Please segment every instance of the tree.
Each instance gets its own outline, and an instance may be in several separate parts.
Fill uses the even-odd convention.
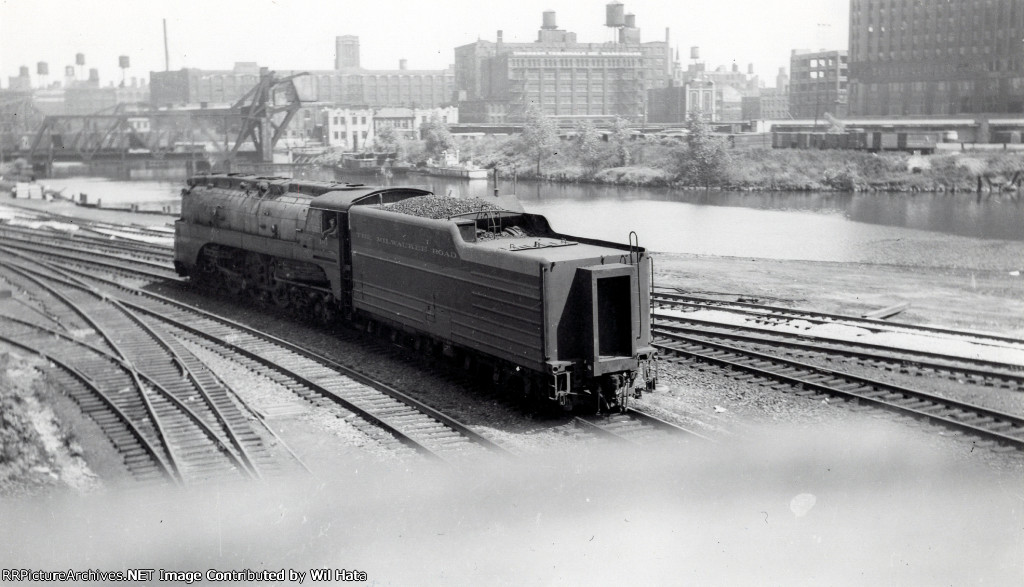
[[[446,123],[440,120],[439,116],[435,115],[426,122],[422,124],[420,128],[421,134],[426,143],[426,151],[432,156],[440,156],[443,152],[454,148],[455,142]]]
[[[702,111],[696,110],[689,114],[686,126],[688,133],[686,141],[687,147],[682,153],[682,158],[679,166],[681,175],[693,184],[708,187],[721,179],[727,169],[729,158],[724,142],[720,139],[712,136],[710,126],[705,115]]]
[[[603,157],[600,148],[600,136],[593,123],[588,120],[583,120],[578,123],[576,127],[576,135],[573,141],[576,158],[587,170],[591,174],[595,173],[599,168]]]
[[[629,128],[629,122],[623,118],[616,117],[613,126],[612,132],[609,139],[615,151],[619,166],[628,166],[632,161],[631,143],[632,139],[632,134]]]
[[[381,151],[387,153],[393,153],[398,150],[399,140],[397,132],[391,125],[380,128],[375,135],[375,146]]]
[[[536,159],[538,178],[541,174],[541,163],[544,157],[551,153],[556,145],[558,140],[557,128],[554,122],[544,114],[540,107],[532,105],[526,109],[524,126],[521,136],[526,152]]]

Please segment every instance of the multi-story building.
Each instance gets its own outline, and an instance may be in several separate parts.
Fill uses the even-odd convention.
[[[685,123],[692,112],[699,111],[710,121],[717,119],[718,92],[715,87],[715,82],[707,79],[695,79],[687,82],[682,86],[677,86],[653,89],[648,92],[648,122],[663,124]]]
[[[359,68],[359,53],[358,36],[338,36],[336,64],[343,67],[332,70],[292,71],[279,70],[275,72],[279,77],[305,73],[294,80],[302,101],[320,102],[342,106],[360,106],[358,105],[431,108],[451,103],[454,89],[454,74],[452,70],[409,70],[402,59],[397,70],[371,70]],[[211,105],[230,105],[239,100],[259,82],[262,69],[256,63],[237,63],[232,70],[214,70],[183,69],[179,71],[151,73],[152,103],[159,107],[204,103]]]
[[[793,50],[791,54],[791,75],[789,91],[789,111],[792,118],[821,119],[826,113],[841,117],[848,115],[848,53],[844,50],[836,50],[812,52]]]
[[[548,115],[565,120],[621,117],[641,122],[646,114],[646,90],[670,86],[673,62],[666,29],[666,41],[642,42],[634,16],[621,14],[613,20],[611,10],[622,5],[614,2],[608,6],[608,26],[617,29],[617,41],[605,43],[579,43],[575,34],[558,28],[553,11],[545,12],[537,40],[532,43],[505,43],[499,30],[496,42],[481,40],[455,49],[456,87],[462,121],[501,123],[520,118],[527,107],[537,105]]]
[[[172,107],[190,104],[229,105],[239,100],[259,82],[262,68],[251,62],[237,62],[232,70],[203,70],[192,68],[186,68],[176,71],[150,72],[151,103],[157,107]]]
[[[744,97],[742,103],[742,120],[778,120],[791,118],[790,111],[788,88],[762,88],[758,96]]]
[[[384,127],[393,127],[401,138],[419,139],[421,126],[434,117],[446,124],[455,124],[459,122],[459,113],[456,107],[444,107],[425,109],[393,107],[374,108],[366,107],[354,108],[329,108],[322,110],[325,121],[326,143],[330,146],[343,148],[350,151],[370,150],[377,133]]]
[[[1024,113],[1024,1],[1015,0],[850,0],[850,43],[851,113],[855,115],[948,115],[982,113]]]
[[[369,108],[339,108],[325,110],[327,141],[328,145],[334,147],[340,147],[350,151],[356,151],[369,147],[372,143],[374,136],[373,110]]]
[[[373,116],[374,131],[378,132],[385,127],[395,128],[399,136],[410,139],[420,139],[420,130],[422,125],[435,117],[441,122],[447,124],[457,124],[459,120],[459,111],[457,107],[449,106],[440,108],[424,109],[402,108],[380,108],[375,110]]]
[[[687,70],[680,70],[677,75],[679,85],[687,84],[696,81],[706,81],[712,83],[716,91],[714,115],[708,120],[733,122],[742,120],[742,103],[745,98],[758,95],[760,82],[758,76],[753,74],[753,65],[748,66],[747,73],[742,73],[738,64],[733,63],[731,67],[719,66],[713,70],[708,70],[706,64],[702,62],[695,62],[688,65]],[[712,116],[710,110],[707,115]]]

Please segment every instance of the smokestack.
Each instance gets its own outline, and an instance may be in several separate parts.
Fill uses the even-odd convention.
[[[749,63],[748,66],[747,73],[751,75],[754,74],[754,65],[753,63]]]
[[[700,58],[700,51],[699,46],[691,46],[690,53],[690,58],[694,60],[696,60]]]
[[[165,71],[169,71],[169,56],[168,39],[167,30],[166,19],[163,19],[163,32],[165,55]]]
[[[737,63],[733,61],[732,66],[732,72],[734,73],[738,73],[739,71],[739,67]]]
[[[402,70],[406,70],[407,68],[407,60],[405,59],[400,59],[399,62],[399,69]]]
[[[502,29],[497,31],[496,51],[501,54],[503,47],[503,33]]]

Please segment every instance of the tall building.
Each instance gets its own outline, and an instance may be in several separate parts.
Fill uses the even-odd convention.
[[[505,43],[502,32],[498,30],[496,42],[482,40],[455,48],[455,72],[460,118],[463,122],[504,122],[519,119],[527,107],[537,104],[547,115],[566,120],[621,117],[639,122],[646,116],[646,90],[670,86],[673,62],[666,29],[666,41],[643,42],[633,14],[611,14],[614,6],[621,12],[621,3],[609,4],[606,25],[614,29],[616,41],[603,43],[579,43],[575,33],[558,28],[554,11],[544,12],[537,40],[531,43]]]
[[[321,102],[340,106],[403,107],[437,107],[452,101],[455,74],[450,70],[408,70],[403,59],[397,70],[369,70],[356,67],[337,70],[301,71],[276,71],[280,77],[307,72],[294,80],[302,101]],[[213,105],[232,104],[241,98],[259,82],[261,69],[256,63],[236,63],[232,70],[210,70],[188,69],[166,72],[151,72],[151,101],[157,107],[206,103]]]
[[[336,46],[335,69],[339,70],[349,68],[360,68],[360,52],[359,37],[352,35],[344,35],[336,37]]]
[[[846,116],[848,112],[848,52],[844,50],[805,52],[793,50],[791,56],[791,76],[789,90],[789,111],[792,118],[821,119],[826,113],[837,116]]]
[[[680,86],[653,89],[648,92],[648,122],[661,124],[668,123],[682,124],[686,122],[691,113],[699,111],[710,121],[718,120],[717,108],[718,102],[715,82],[709,79],[693,79]]]
[[[885,115],[948,115],[986,113],[1024,113],[1024,0],[850,0],[850,113],[860,116]]]
[[[742,117],[743,121],[756,120],[782,120],[790,118],[790,109],[788,88],[780,90],[779,88],[761,88],[759,96],[742,97]]]
[[[706,63],[694,61],[688,65],[686,69],[678,71],[678,86],[699,81],[711,81],[715,89],[715,104],[714,111],[708,110],[706,113],[711,121],[734,122],[744,120],[742,105],[746,98],[757,96],[760,90],[760,81],[758,76],[753,73],[753,65],[749,65],[746,73],[743,73],[737,63],[733,63],[731,67],[719,66],[713,70],[708,70]]]

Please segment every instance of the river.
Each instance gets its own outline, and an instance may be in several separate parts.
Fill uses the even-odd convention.
[[[654,251],[824,261],[851,261],[878,260],[878,250],[902,242],[923,242],[954,249],[966,243],[984,246],[1000,241],[1024,242],[1024,197],[1017,194],[803,193],[713,192],[545,183],[500,181],[497,186],[502,193],[516,191],[527,211],[545,215],[559,232],[625,242],[630,231],[637,231],[642,245]],[[49,187],[65,190],[65,195],[88,194],[91,202],[101,198],[104,206],[126,206],[132,203],[153,206],[175,201],[183,184],[151,181],[115,181],[99,178],[66,178],[42,180]],[[415,184],[458,197],[490,197],[495,183],[482,180],[460,180],[413,175],[406,178],[395,177],[392,183]],[[371,184],[379,182],[372,176],[352,176],[349,181]]]

